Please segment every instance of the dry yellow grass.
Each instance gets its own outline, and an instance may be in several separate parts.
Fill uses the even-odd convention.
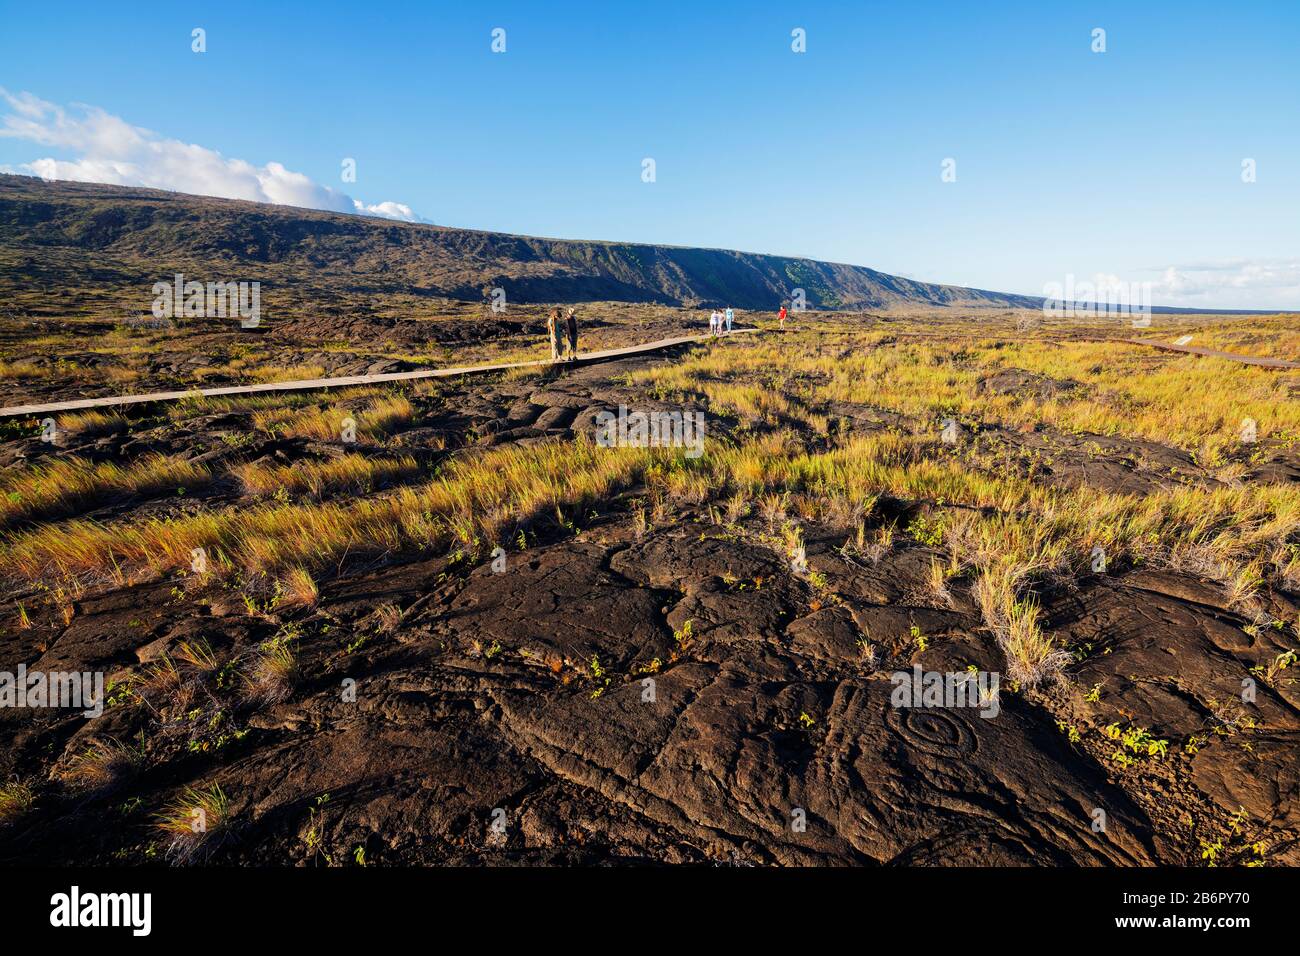
[[[1191,334],[1193,338],[1189,345],[1244,355],[1278,358],[1300,362],[1300,315],[1292,313],[1273,316],[1252,316],[1224,317],[1207,324],[1181,324],[1158,337],[1168,341],[1185,334]]]
[[[207,396],[197,395],[180,400],[166,409],[169,420],[180,421],[199,415],[234,413],[251,413],[271,411],[286,413],[289,409],[319,404],[321,399],[319,394],[307,392],[298,393],[288,392],[229,396]],[[380,394],[381,389],[366,387],[341,391],[336,397],[341,401],[351,401],[365,399]]]
[[[267,574],[298,566],[310,569],[329,565],[345,554],[374,554],[447,546],[475,549],[499,539],[512,523],[565,507],[586,505],[633,481],[653,457],[651,449],[601,449],[585,441],[572,444],[548,443],[532,447],[495,449],[479,457],[453,462],[440,479],[377,499],[364,499],[346,504],[272,504],[249,508],[235,508],[185,517],[104,524],[79,519],[14,536],[0,555],[0,573],[36,578],[111,580],[126,570],[162,572],[189,567],[194,548],[203,548],[218,569],[233,567]]]
[[[255,462],[235,465],[230,472],[238,478],[247,494],[260,496],[273,495],[282,492],[292,495],[306,494],[318,499],[331,492],[339,491],[366,494],[381,486],[407,480],[420,474],[420,467],[413,458],[370,458],[356,453],[319,462],[300,462],[290,465]]]
[[[187,788],[157,815],[157,828],[169,841],[167,855],[176,862],[185,863],[201,855],[207,848],[219,843],[226,837],[231,815],[228,797],[218,784],[203,788]]]
[[[123,415],[113,412],[92,411],[62,415],[56,420],[57,430],[82,438],[95,437],[126,431],[129,427],[129,422]]]
[[[1092,546],[1101,543],[1112,556],[1123,554],[1154,561],[1168,555],[1171,545],[1196,542],[1227,563],[1250,558],[1262,548],[1285,541],[1300,529],[1300,490],[1281,484],[1207,490],[1188,486],[1142,498],[1039,483],[1013,475],[981,473],[959,459],[934,455],[935,445],[931,438],[879,431],[853,439],[828,452],[788,454],[794,437],[774,434],[735,448],[712,449],[698,467],[687,462],[669,484],[686,485],[692,468],[706,472],[720,494],[729,484],[753,498],[775,489],[856,503],[885,493],[905,500],[922,500],[993,511],[989,516],[967,511],[944,526],[945,545],[961,552],[963,563],[986,564],[998,554],[1011,554],[1049,570],[1083,567]]]
[[[253,381],[264,383],[281,382],[316,379],[325,377],[326,371],[323,366],[316,364],[301,364],[282,367],[267,367],[255,369],[249,376]]]
[[[140,748],[126,745],[114,739],[93,741],[66,762],[57,772],[57,777],[73,789],[84,790],[98,789],[115,784],[137,771],[145,756]]]
[[[124,467],[113,462],[92,463],[77,457],[51,460],[0,482],[0,528],[7,527],[19,521],[60,516],[102,504],[118,497],[201,486],[211,478],[207,469],[188,461],[154,453]]]
[[[892,529],[867,534],[862,522],[882,496],[929,504],[925,543],[948,553],[947,570],[935,562],[932,591],[969,583],[987,627],[1007,655],[1010,676],[1028,686],[1051,679],[1061,667],[1063,650],[1043,628],[1034,592],[1045,577],[1085,572],[1094,546],[1104,547],[1109,560],[1187,568],[1221,582],[1232,604],[1252,614],[1262,585],[1300,578],[1300,489],[1280,483],[1174,487],[1139,496],[1049,484],[942,447],[933,425],[942,414],[1010,425],[1045,422],[1055,428],[1154,439],[1212,458],[1233,447],[1239,415],[1256,418],[1261,437],[1287,441],[1300,434],[1300,408],[1275,373],[1209,361],[1153,356],[1131,346],[968,336],[958,346],[922,341],[863,349],[864,335],[833,339],[794,335],[727,349],[698,349],[678,363],[630,376],[662,398],[685,394],[750,426],[735,443],[711,436],[704,457],[695,460],[669,449],[600,449],[584,441],[494,449],[455,460],[437,480],[348,503],[270,502],[177,518],[104,525],[79,520],[14,536],[0,558],[0,573],[32,579],[102,580],[126,572],[165,572],[187,566],[196,546],[217,557],[216,567],[278,575],[284,589],[315,601],[313,574],[347,556],[455,548],[477,554],[529,518],[587,505],[643,481],[654,513],[642,522],[661,524],[669,502],[733,501],[735,516],[757,502],[774,532],[789,512],[856,532],[860,554],[877,559],[892,546]],[[376,461],[352,455],[330,462],[288,468],[249,464],[235,470],[251,494],[266,495],[282,489],[319,497],[333,488],[361,488],[414,473],[410,459]],[[345,408],[248,405],[259,428],[337,441]],[[820,401],[869,403],[915,421],[915,428],[827,435]],[[1054,394],[998,394],[977,387],[988,374],[1010,367],[1083,384],[1080,389]],[[378,439],[412,417],[404,398],[369,395],[356,417],[358,434]],[[778,421],[793,422],[795,431],[770,427]]]
[[[1259,440],[1300,441],[1300,403],[1292,394],[1293,379],[1277,372],[1215,359],[1157,353],[1127,344],[1090,341],[1050,341],[1028,335],[972,337],[959,341],[921,341],[873,349],[863,347],[862,338],[848,339],[853,347],[826,352],[824,337],[814,334],[785,335],[776,342],[743,342],[740,348],[697,350],[680,364],[633,374],[631,382],[662,390],[718,395],[726,406],[725,392],[764,376],[779,383],[800,375],[817,377],[816,398],[880,406],[929,424],[944,416],[996,422],[1009,426],[1043,423],[1071,433],[1085,432],[1154,440],[1199,454],[1205,463],[1213,464],[1226,449],[1240,446],[1243,420],[1254,420]],[[1003,394],[982,393],[976,386],[987,374],[1015,367],[1060,381],[1072,380],[1083,386],[1073,392],[1042,396],[1022,389]]]
[[[118,366],[110,366],[104,370],[105,380],[111,384],[122,385],[134,383],[142,377],[142,372],[133,368]]]
[[[16,780],[0,783],[0,826],[15,821],[29,811],[35,802],[35,793],[31,786],[24,782]]]
[[[342,440],[350,423],[356,440],[380,441],[399,426],[411,422],[414,410],[409,400],[400,396],[373,399],[360,410],[351,410],[342,406],[313,407],[297,410],[279,408],[253,412],[254,427],[279,435],[333,442]]]
[[[263,703],[277,703],[289,697],[298,676],[298,663],[296,655],[287,637],[278,637],[262,644],[254,654],[251,664],[243,675],[248,698]]]
[[[29,360],[20,360],[11,361],[0,361],[0,379],[24,381],[47,377],[53,373],[49,370],[44,368]]]
[[[1074,576],[1087,570],[1093,546],[1103,545],[1109,558],[1158,565],[1176,563],[1181,549],[1195,548],[1204,555],[1233,602],[1245,609],[1265,573],[1276,579],[1289,572],[1295,551],[1289,544],[1300,532],[1300,490],[1280,484],[1208,490],[1190,487],[1139,497],[1041,484],[1018,476],[981,473],[960,460],[938,455],[932,438],[884,432],[859,437],[825,453],[791,452],[796,436],[777,433],[734,447],[716,446],[700,461],[677,460],[671,468],[654,467],[646,477],[651,489],[686,502],[734,493],[764,501],[776,493],[822,502],[823,513],[844,515],[867,510],[878,495],[939,503],[937,534],[954,567],[970,571],[985,623],[1006,652],[1012,678],[1030,686],[1053,677],[1065,661],[1061,648],[1042,630],[1032,594],[1034,583],[1048,575]],[[1256,559],[1259,553],[1279,553],[1286,560],[1266,567]]]
[[[319,588],[311,573],[305,568],[298,566],[290,568],[278,578],[277,587],[279,594],[277,609],[315,606],[319,596]]]

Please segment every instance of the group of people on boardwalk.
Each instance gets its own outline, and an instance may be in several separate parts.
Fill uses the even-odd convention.
[[[552,361],[561,361],[561,340],[567,346],[563,360],[572,361],[576,358],[578,346],[578,329],[575,308],[569,308],[566,316],[559,307],[553,309],[548,317],[547,326],[550,341]]]
[[[734,317],[734,310],[729,305],[725,310],[713,309],[709,319],[709,331],[711,335],[715,335],[732,332]],[[782,331],[785,327],[785,323],[788,313],[784,302],[778,311],[779,326]]]

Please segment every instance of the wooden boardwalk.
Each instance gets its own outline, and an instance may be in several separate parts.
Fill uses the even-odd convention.
[[[1187,345],[1180,345],[1149,339],[1126,339],[1121,340],[1130,344],[1146,346],[1161,350],[1229,360],[1244,364],[1277,369],[1300,369],[1300,362],[1273,358],[1243,355]]]
[[[572,367],[662,350],[680,345],[712,341],[724,341],[728,336],[695,335],[662,339],[648,343],[596,351],[581,354],[571,363],[553,363],[548,359],[400,372],[278,382],[243,386],[229,386],[80,399],[0,408],[0,418],[48,414],[216,396],[235,396],[267,393],[305,391],[411,380],[487,373],[512,369],[555,365],[559,368]],[[729,335],[759,332],[757,328],[736,328]]]

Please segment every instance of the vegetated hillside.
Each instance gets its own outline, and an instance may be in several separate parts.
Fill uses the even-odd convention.
[[[739,308],[770,309],[800,287],[810,308],[875,309],[916,304],[1039,308],[1042,299],[912,281],[863,267],[778,256],[720,250],[591,241],[558,240],[390,221],[337,213],[107,185],[59,182],[0,175],[0,271],[11,271],[10,281],[61,284],[72,278],[152,282],[172,267],[214,273],[213,278],[266,280],[329,274],[352,292],[401,290],[477,302],[492,288],[502,287],[512,302],[627,301],[689,306],[729,304]]]

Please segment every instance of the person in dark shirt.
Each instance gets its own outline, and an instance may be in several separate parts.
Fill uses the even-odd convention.
[[[567,360],[572,361],[576,358],[578,347],[578,326],[576,316],[576,309],[570,308],[567,313],[566,326],[568,351]]]

